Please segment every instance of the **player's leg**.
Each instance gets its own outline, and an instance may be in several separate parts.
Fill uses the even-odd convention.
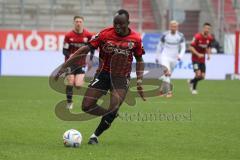
[[[169,98],[173,96],[173,87],[171,86],[173,86],[171,82],[171,76],[175,67],[177,63],[177,61],[175,60],[171,60],[170,63],[170,68],[168,78],[169,76],[170,89],[167,94],[166,97]]]
[[[73,94],[73,88],[74,84],[75,76],[74,74],[70,74],[66,77],[67,79],[66,92],[67,106],[65,106],[69,109],[72,109],[73,107],[73,102],[72,98]]]
[[[94,115],[99,116],[105,115],[107,113],[107,109],[106,109],[102,107],[97,104],[98,99],[100,99],[103,95],[107,94],[105,93],[107,92],[99,89],[88,87],[88,88],[84,96],[82,103],[82,110],[87,113],[90,114]]]
[[[106,109],[102,107],[97,104],[98,99],[105,95],[110,88],[110,78],[109,74],[103,73],[98,73],[100,74],[96,74],[93,80],[91,81],[85,94],[82,103],[82,110],[87,113],[94,115],[101,116],[107,113],[107,109]]]
[[[195,73],[195,77],[191,80],[190,81],[190,87],[192,94],[197,94],[198,92],[197,93],[197,88],[198,80],[199,82],[202,78],[202,76],[201,65],[198,63],[194,62],[193,64],[193,68]]]
[[[97,128],[93,134],[91,136],[88,143],[91,144],[97,144],[98,142],[98,137],[105,131],[109,128],[114,120],[118,115],[118,113],[117,115],[120,106],[124,100],[127,93],[127,90],[123,89],[115,89],[111,92],[110,101],[110,105],[108,111],[108,113],[103,116]]]
[[[92,135],[89,140],[89,144],[97,144],[98,142],[98,138],[103,132],[109,128],[114,120],[117,116],[117,113],[126,96],[128,90],[129,84],[129,78],[112,78],[112,83],[110,99],[110,103],[109,105],[107,114],[105,114],[102,118],[100,123],[95,131]]]
[[[84,75],[84,73],[82,74],[76,74],[75,78],[75,82],[73,83],[75,83],[75,87],[79,89],[83,86],[84,82],[85,73]]]
[[[162,82],[160,88],[160,96],[163,96],[168,93],[171,89],[170,77],[171,73],[170,60],[167,58],[162,56],[160,61],[161,65],[163,65],[165,68],[164,75],[163,75],[159,78],[161,81]]]
[[[191,82],[193,85],[192,95],[193,94],[197,94],[198,93],[197,90],[197,85],[200,80],[201,80],[201,76],[202,74],[201,70],[197,70],[195,73],[195,77],[194,78]]]
[[[70,73],[67,77],[66,95],[67,99],[67,106],[65,106],[69,109],[73,109],[73,99],[72,101],[73,93],[73,87],[79,88],[83,85],[85,73],[82,68],[82,67],[77,66],[73,65],[70,69]]]
[[[205,78],[206,69],[206,65],[207,64],[203,63],[201,65],[201,69],[200,67],[201,71],[202,74],[201,75],[201,80],[204,80]]]
[[[195,86],[193,86],[195,89],[195,91],[193,91],[193,94],[197,94],[198,93],[196,87],[197,89],[197,85],[200,81],[205,79],[205,74],[206,68],[205,63],[200,63],[199,66],[200,72],[197,76],[196,80],[197,82]]]
[[[74,86],[79,89],[80,88],[82,87],[84,83],[85,71],[85,67],[82,67],[78,66],[78,68],[76,68],[74,72],[75,74]]]
[[[169,77],[171,73],[170,70],[171,70],[170,65],[170,60],[167,58],[162,56],[160,61],[161,65],[162,65],[167,68],[166,69],[164,72],[165,74],[159,78],[165,82],[171,83],[170,82],[170,78]]]
[[[200,81],[205,79],[205,72],[201,72],[201,78],[198,80]]]
[[[73,107],[73,99],[72,101],[73,93],[73,88],[78,80],[76,78],[77,76],[76,75],[80,74],[85,73],[82,69],[82,68],[77,65],[71,65],[73,66],[69,67],[69,69],[67,77],[66,95],[67,99],[67,107],[68,109],[72,109]]]

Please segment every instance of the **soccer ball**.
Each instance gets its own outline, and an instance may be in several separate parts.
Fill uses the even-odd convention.
[[[80,146],[82,141],[82,136],[80,132],[74,129],[69,129],[71,130],[67,130],[63,135],[64,145],[66,147],[73,147],[75,148]]]

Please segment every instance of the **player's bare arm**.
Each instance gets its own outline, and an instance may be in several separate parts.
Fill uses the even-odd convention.
[[[144,62],[142,57],[137,56],[135,57],[137,62],[136,64],[136,68],[137,80],[142,80],[143,78],[144,66]]]
[[[71,66],[71,65],[79,60],[82,56],[87,55],[90,50],[90,47],[88,46],[83,46],[77,50],[73,55],[74,56],[72,56],[63,64],[55,77],[56,81],[58,79],[61,74],[63,74],[67,67]]]
[[[185,40],[184,39],[182,43],[180,43],[180,53],[179,53],[177,58],[179,62],[183,57],[186,51],[186,43],[185,43]],[[184,38],[185,39],[185,38]]]
[[[90,50],[91,50],[89,46],[85,45],[87,46],[83,46],[76,51],[73,55],[74,56],[72,56],[66,61],[67,62],[63,64],[63,68],[65,68],[76,62],[78,59],[85,55],[87,55]]]
[[[70,54],[69,49],[63,48],[63,54],[65,57],[69,57]],[[67,43],[67,45],[68,45],[68,44]]]
[[[136,64],[136,68],[137,82],[137,89],[139,94],[144,101],[146,100],[144,97],[142,85],[142,82],[144,70],[144,62],[142,56],[136,56],[135,58],[137,62]]]
[[[207,60],[210,60],[211,50],[210,46],[208,49],[207,47]]]

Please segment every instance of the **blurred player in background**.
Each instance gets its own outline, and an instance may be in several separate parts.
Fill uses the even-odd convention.
[[[163,34],[160,40],[157,48],[157,52],[156,63],[159,63],[167,68],[164,75],[161,77],[159,78],[163,81],[163,85],[165,84],[169,84],[169,90],[166,95],[166,97],[172,97],[173,95],[172,87],[170,78],[173,71],[178,61],[180,61],[184,55],[186,50],[186,46],[185,39],[183,33],[179,32],[178,29],[178,22],[174,20],[170,22],[169,26],[169,30],[164,33]],[[163,92],[161,87],[160,90],[160,96],[163,96]]]
[[[188,81],[190,89],[192,94],[198,94],[197,89],[197,83],[205,78],[206,67],[205,62],[205,56],[207,53],[207,60],[210,60],[211,49],[210,46],[213,39],[210,32],[211,32],[211,24],[209,23],[204,23],[202,32],[195,34],[195,35],[192,41],[189,49],[192,54],[192,60],[193,68],[195,73],[195,77],[191,80]]]
[[[99,66],[97,70],[94,79],[90,83],[84,97],[82,104],[82,110],[85,112],[93,115],[102,116],[102,118],[100,123],[90,138],[88,144],[98,144],[98,137],[106,130],[111,126],[111,124],[117,116],[117,113],[126,96],[129,86],[130,79],[130,75],[132,67],[133,55],[137,61],[136,65],[137,81],[137,90],[141,97],[145,100],[143,95],[142,82],[144,66],[142,56],[144,52],[140,35],[136,32],[129,28],[129,13],[125,10],[121,9],[115,14],[113,22],[113,27],[111,27],[104,29],[95,36],[92,40],[88,42],[88,45],[81,47],[61,68],[55,78],[57,79],[63,73],[65,69],[75,61],[80,56],[88,53],[91,49],[95,49],[99,48],[99,55],[100,59]],[[108,108],[103,108],[97,104],[98,99],[105,95],[110,89],[110,99]]]
[[[91,39],[92,35],[91,33],[84,28],[84,18],[80,16],[74,16],[73,20],[74,26],[73,30],[67,33],[65,36],[63,48],[63,53],[65,57],[65,61],[67,61],[73,54],[76,51],[81,47],[87,44],[87,42]],[[66,92],[67,104],[67,108],[72,110],[73,106],[73,102],[72,98],[73,94],[73,88],[74,86],[78,88],[79,88],[83,85],[84,81],[85,71],[85,59],[81,59],[69,68],[69,72],[66,78],[67,78]],[[91,61],[95,50],[91,50],[91,54],[90,59]]]

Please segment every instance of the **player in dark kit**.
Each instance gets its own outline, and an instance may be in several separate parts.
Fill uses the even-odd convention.
[[[100,123],[90,138],[88,144],[98,144],[98,138],[103,132],[109,128],[111,124],[117,116],[118,111],[120,106],[124,100],[128,90],[129,84],[132,61],[133,61],[133,55],[137,61],[136,65],[137,81],[137,87],[139,95],[140,95],[144,101],[145,99],[143,95],[142,82],[144,66],[142,56],[144,54],[144,50],[142,46],[142,41],[140,35],[128,27],[129,23],[129,13],[125,10],[121,9],[115,14],[113,22],[113,27],[106,28],[97,34],[87,45],[80,48],[69,61],[63,65],[56,76],[56,80],[63,73],[65,68],[69,66],[74,62],[77,57],[87,53],[92,49],[95,49],[99,48],[99,54],[100,60],[98,69],[94,78],[90,83],[84,97],[82,104],[82,110],[85,112],[93,115],[102,116],[101,122]],[[97,102],[99,98],[106,94],[109,89],[110,91],[110,103],[108,108],[104,108],[98,105]]]
[[[195,77],[192,80],[188,81],[192,94],[197,94],[197,83],[205,78],[206,67],[205,62],[205,56],[207,53],[207,59],[210,60],[210,56],[211,50],[210,46],[212,41],[212,38],[210,33],[211,29],[211,24],[207,23],[204,23],[203,27],[203,31],[200,33],[195,34],[195,35],[191,43],[189,50],[191,51],[192,55],[192,60],[193,68],[195,73]]]
[[[83,29],[84,18],[80,16],[76,16],[73,18],[74,24],[74,29],[66,34],[65,36],[63,49],[63,53],[65,57],[65,61],[66,61],[81,47],[87,44],[88,41],[92,38],[92,34],[84,28]],[[72,109],[73,107],[72,94],[73,96],[73,85],[77,88],[79,88],[83,85],[85,73],[85,58],[83,58],[77,62],[69,68],[69,72],[67,78],[66,94],[67,102],[67,106],[65,106],[69,109]],[[90,61],[92,58],[95,50],[91,50],[91,56]]]

